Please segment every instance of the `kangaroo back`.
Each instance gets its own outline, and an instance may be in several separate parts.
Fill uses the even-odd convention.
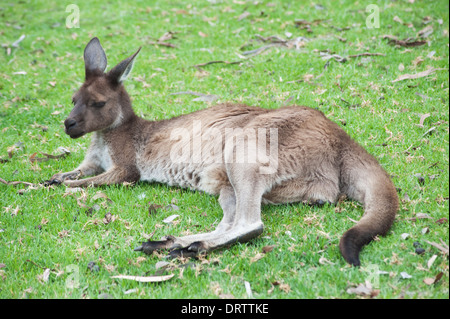
[[[387,173],[374,158],[359,145],[351,140],[343,151],[341,171],[341,176],[342,190],[349,198],[354,199],[360,202],[364,205],[365,213],[359,222],[342,236],[339,246],[342,254],[346,261],[355,266],[360,266],[359,253],[362,247],[370,242],[378,235],[385,235],[393,224],[399,204],[396,189]]]

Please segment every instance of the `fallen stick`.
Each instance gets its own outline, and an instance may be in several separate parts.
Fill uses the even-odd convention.
[[[434,242],[427,241],[425,241],[429,244],[433,246],[441,251],[445,254],[449,254],[449,250],[448,245],[447,247],[443,247],[447,245],[445,244],[443,242],[443,245],[438,244]]]
[[[348,58],[354,58],[362,56],[386,56],[386,54],[382,53],[376,53],[364,52],[364,53],[353,55],[349,55]]]
[[[7,181],[1,178],[0,177],[0,182],[7,185],[11,185],[16,186],[14,185],[24,184],[28,186],[35,186],[35,184],[27,182],[21,181]]]
[[[197,68],[198,68],[206,66],[212,64],[220,63],[229,64],[238,64],[243,62],[241,61],[234,61],[232,62],[219,60],[217,61],[210,61],[208,62],[195,65],[191,66]]]

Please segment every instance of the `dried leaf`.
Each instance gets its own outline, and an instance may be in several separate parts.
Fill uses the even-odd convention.
[[[393,83],[404,80],[411,79],[416,79],[420,78],[425,77],[432,74],[436,71],[441,70],[447,70],[443,68],[433,68],[433,67],[429,69],[415,74],[407,74],[401,75],[396,79],[390,82],[392,82]]]
[[[332,55],[326,52],[321,52],[319,53],[323,60],[328,60],[333,59],[337,61],[338,62],[343,63],[347,61],[348,60],[344,57],[340,57],[342,56],[336,54],[332,54]]]
[[[61,239],[62,238],[70,236],[68,231],[67,230],[63,230],[59,232],[58,231],[58,235]]]
[[[127,295],[132,293],[136,293],[139,292],[139,289],[135,288],[133,289],[131,289],[124,291],[124,294]]]
[[[251,287],[249,282],[248,281],[244,281],[244,284],[247,295],[249,299],[253,299],[253,297]]]
[[[162,42],[172,39],[174,39],[174,36],[175,32],[169,31],[165,33],[156,41],[161,42]]]
[[[434,255],[428,260],[427,265],[427,266],[429,270],[438,256],[436,255]]]
[[[438,244],[434,242],[425,241],[429,244],[437,248],[443,252],[444,254],[448,254],[449,252],[449,247],[443,243],[443,245]]]
[[[170,211],[172,210],[177,211],[180,209],[177,205],[173,204],[170,204],[166,206],[165,205],[164,209]]]
[[[417,213],[416,216],[417,219],[432,219],[432,217],[425,213]]]
[[[255,256],[250,259],[250,262],[253,263],[261,259],[266,255],[262,253],[257,253]]]
[[[158,261],[155,265],[155,269],[166,268],[170,266],[171,264],[169,262],[165,261]]]
[[[438,273],[435,277],[434,282],[434,284],[435,284],[440,281],[443,276],[443,272]]]
[[[401,272],[400,275],[402,279],[408,279],[412,278],[412,276],[405,272]]]
[[[202,69],[199,69],[194,75],[195,77],[200,78],[206,77],[210,75],[211,73]]]
[[[111,272],[115,270],[115,266],[113,264],[107,265],[109,264],[105,264],[104,267],[108,272]]]
[[[183,9],[179,9],[175,11],[176,14],[183,15],[189,15],[189,12]]]
[[[316,10],[324,10],[325,8],[323,5],[319,4],[315,4],[314,7]]]
[[[350,294],[355,294],[361,296],[370,296],[372,293],[372,287],[369,285],[364,284],[360,283],[357,287],[352,287],[347,289],[347,293]]]
[[[412,47],[424,45],[428,42],[424,40],[417,40],[408,38],[408,39],[403,40],[399,40],[396,36],[388,35],[383,35],[382,38],[384,39],[388,39],[390,44],[398,45],[404,47]]]
[[[280,289],[286,293],[289,293],[291,290],[290,286],[288,285],[290,284],[280,283],[279,286]]]
[[[436,53],[437,52],[433,50],[434,51],[430,51],[432,52],[428,53],[426,57],[428,58],[432,58]]]
[[[266,254],[267,253],[271,252],[276,246],[277,245],[270,245],[268,246],[264,246],[262,249],[262,253]]]
[[[42,276],[43,283],[44,282],[48,282],[50,273],[50,269],[48,268],[46,268]]]
[[[222,288],[221,288],[219,283],[217,282],[212,282],[210,285],[210,287],[211,291],[215,294],[213,295],[219,296],[222,292]]]
[[[430,113],[425,113],[427,114],[423,114],[420,118],[420,120],[418,126],[422,128],[425,126],[423,124],[426,118],[430,117]]]
[[[104,216],[103,222],[105,225],[110,223],[116,220],[116,216],[113,215],[109,212],[105,214],[105,218]]]
[[[177,46],[171,43],[165,42],[168,40],[175,39],[174,34],[177,32],[169,31],[165,33],[155,42],[150,40],[149,44],[164,46],[173,48],[177,48]]]
[[[319,258],[319,263],[323,265],[330,264],[330,265],[334,265],[335,264],[324,257],[323,256]]]
[[[163,222],[167,224],[171,223],[178,217],[180,216],[178,215],[174,214],[176,215],[172,215],[164,219]]]
[[[91,208],[87,205],[85,203],[86,200],[84,196],[79,197],[81,198],[77,198],[77,202],[78,206],[81,206],[79,207],[89,209]]]
[[[293,39],[288,40],[275,35],[274,36],[264,37],[258,34],[254,35],[258,40],[266,43],[268,42],[268,44],[256,49],[248,51],[242,52],[242,55],[247,56],[254,56],[260,54],[273,47],[286,47],[289,49],[298,49],[304,47],[306,43],[310,41],[310,39],[301,36]],[[241,49],[244,47],[242,45]]]
[[[393,21],[397,22],[401,24],[405,23],[402,21],[404,20],[401,20],[398,16],[394,16]]]
[[[430,25],[429,25],[424,28],[425,29],[420,30],[417,34],[418,37],[426,38],[427,37],[433,33],[433,27]]]
[[[244,12],[238,17],[237,18],[238,21],[240,21],[250,16],[250,13],[247,11]]]
[[[148,210],[150,215],[153,214],[157,213],[159,209],[161,209],[163,206],[155,204],[150,204]]]
[[[120,279],[131,280],[139,282],[161,282],[166,281],[170,279],[175,275],[173,274],[169,275],[157,276],[133,276],[123,275],[111,276],[110,278],[116,279]]]
[[[403,233],[402,235],[401,233],[401,238],[404,240],[408,238],[410,235],[407,233]]]
[[[423,62],[424,62],[424,60],[422,56],[419,56],[417,57],[411,62],[414,68],[415,68],[420,64]]]
[[[109,203],[113,203],[113,202],[110,198],[109,199],[107,195],[102,192],[98,191],[100,192],[95,193],[97,194],[93,196],[91,200],[94,201],[100,198],[106,199]]]
[[[16,41],[11,44],[11,47],[16,47],[16,49],[19,45],[21,41],[22,42],[25,38],[26,37],[23,33]]]

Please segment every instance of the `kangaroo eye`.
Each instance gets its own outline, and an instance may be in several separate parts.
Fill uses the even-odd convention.
[[[107,102],[93,102],[92,106],[96,108],[100,108],[104,106],[106,103]]]

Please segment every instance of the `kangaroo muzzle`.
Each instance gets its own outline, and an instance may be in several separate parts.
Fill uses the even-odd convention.
[[[81,130],[79,124],[75,119],[71,118],[67,118],[64,122],[65,128],[65,133],[69,135],[72,138],[76,138],[80,137],[85,134],[83,130]]]

